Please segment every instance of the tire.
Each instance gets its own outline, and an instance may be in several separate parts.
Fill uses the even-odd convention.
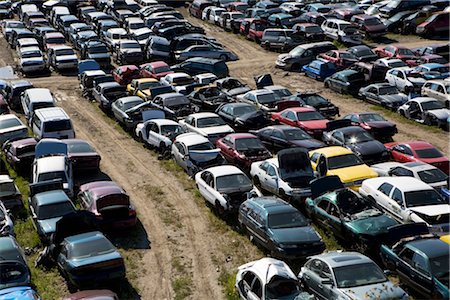
[[[324,86],[325,88],[329,88],[329,86],[328,82],[324,82]]]
[[[406,117],[405,114],[406,113],[402,110],[399,110],[399,114],[404,117]]]
[[[260,181],[258,176],[255,175],[253,178],[254,185],[259,189],[260,189],[261,185]]]
[[[166,150],[166,146],[164,142],[161,142],[158,149],[161,154],[163,154]]]
[[[228,59],[227,55],[226,55],[223,54],[219,56],[219,59],[225,61],[225,63]]]
[[[425,117],[424,124],[428,126],[433,126],[433,123],[430,117]]]
[[[217,214],[221,217],[223,217],[225,214],[225,210],[220,204],[218,200],[216,200],[215,203],[215,210]]]

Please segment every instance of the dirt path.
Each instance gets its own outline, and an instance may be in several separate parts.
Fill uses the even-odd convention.
[[[191,23],[204,28],[207,34],[214,37],[221,43],[239,56],[240,60],[228,63],[231,75],[241,79],[251,86],[255,87],[253,77],[262,74],[267,73],[271,74],[275,84],[279,84],[287,87],[292,91],[299,91],[312,90],[320,92],[321,94],[339,107],[342,116],[354,112],[370,111],[372,105],[348,96],[338,94],[328,89],[324,88],[323,83],[306,77],[301,74],[292,72],[288,72],[275,68],[275,63],[278,53],[270,52],[263,49],[255,43],[244,39],[242,36],[227,32],[217,26],[189,16],[185,10],[184,14]],[[415,139],[426,140],[439,148],[446,153],[449,154],[449,144],[448,133],[443,131],[433,130],[417,124],[412,124],[400,118],[394,118],[387,116],[385,112],[380,112],[387,119],[392,121],[397,124],[399,132],[394,138],[399,141],[403,141]],[[398,43],[411,48],[440,43],[445,43],[442,41],[424,40],[419,38],[415,38],[398,36],[399,41]]]

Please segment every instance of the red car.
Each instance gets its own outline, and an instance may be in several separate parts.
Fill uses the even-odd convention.
[[[248,18],[249,19],[244,19],[241,25],[240,29],[240,33],[246,36],[246,38],[256,42],[257,43],[259,43],[262,37],[264,31],[267,27],[268,26],[268,22],[264,20],[260,19]]]
[[[330,51],[323,53],[319,54],[317,57],[334,63],[339,69],[345,69],[358,61],[356,57],[352,54],[344,50],[330,50]]]
[[[210,1],[206,0],[194,0],[189,7],[189,11],[190,15],[195,17],[201,19],[203,10],[205,8],[212,5]]]
[[[356,8],[342,8],[338,9],[334,9],[331,13],[335,16],[335,18],[347,21],[350,21],[353,16],[357,15],[364,14],[364,11]]]
[[[44,35],[43,42],[43,46],[45,51],[46,51],[53,46],[58,45],[64,45],[66,41],[65,42],[65,38],[63,34],[59,32],[50,32],[52,33],[47,33]]]
[[[228,10],[226,11],[233,12],[238,12],[245,13],[245,12],[248,8],[249,7],[247,3],[239,2],[233,2],[229,4],[228,5],[226,9]]]
[[[450,16],[450,12],[446,11],[444,12],[439,12],[434,14],[430,17],[424,22],[417,26],[416,31],[417,34],[424,37],[435,37],[435,36],[448,38],[449,36]]]
[[[83,208],[95,214],[102,228],[107,229],[125,229],[135,226],[137,218],[136,212],[126,192],[113,181],[98,181],[89,183],[80,186],[80,190],[78,197]]]
[[[222,154],[228,161],[241,168],[245,170],[249,170],[252,163],[257,161],[261,161],[272,157],[272,155],[256,136],[252,134],[248,133],[233,133],[235,134],[230,134],[221,139],[216,142],[216,146],[220,149]]]
[[[387,32],[387,26],[383,23],[377,17],[364,14],[360,14],[362,15],[356,15],[351,18],[351,22],[355,23],[359,28],[361,30],[365,32],[366,36],[373,38],[375,37],[379,37],[385,35]]]
[[[410,162],[419,161],[430,164],[438,168],[444,172],[444,173],[449,174],[449,159],[445,156],[438,150],[432,145],[426,142],[422,141],[409,141],[400,143],[398,142],[389,143],[385,144],[386,148],[390,151],[393,159],[398,162]]]
[[[140,73],[141,77],[148,78],[160,79],[160,78],[165,76],[165,75],[173,73],[168,64],[162,61],[155,61],[157,62],[153,62],[140,65]]]
[[[374,51],[378,56],[384,58],[384,57],[391,58],[396,58],[400,59],[408,64],[413,64],[418,58],[414,52],[408,48],[405,47],[388,45],[388,46],[376,48]]]
[[[140,71],[140,70],[137,66],[133,65],[125,65],[117,68],[112,71],[112,74],[115,81],[122,85],[126,85],[130,83],[133,79],[141,78]]]
[[[32,163],[35,157],[35,149],[37,142],[35,138],[27,138],[23,139],[17,140],[3,144],[2,149],[5,155],[6,160],[16,171],[23,172],[30,172]]]
[[[271,117],[275,124],[286,124],[291,126],[298,127],[304,130],[309,134],[315,138],[321,140],[322,138],[323,132],[326,128],[326,124],[330,121],[313,108],[309,107],[292,107],[276,113],[272,113]]]

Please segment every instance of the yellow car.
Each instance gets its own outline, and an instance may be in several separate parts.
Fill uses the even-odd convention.
[[[330,147],[326,147],[310,151],[309,153],[313,170],[317,171],[319,177],[334,175],[338,176],[344,185],[356,191],[361,186],[362,182],[366,179],[377,177],[377,173],[368,166],[350,150],[346,148],[337,146]]]
[[[142,78],[138,79],[133,79],[129,85],[128,83],[127,90],[131,95],[135,95],[142,98],[144,100],[151,95],[150,89],[152,88],[161,86],[160,82],[157,80],[153,78]]]
[[[443,235],[445,236],[441,236],[440,239],[441,240],[448,244],[450,244],[450,235]]]

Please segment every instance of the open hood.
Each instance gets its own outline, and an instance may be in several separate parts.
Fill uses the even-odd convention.
[[[68,154],[68,148],[66,143],[57,139],[52,139],[48,138],[50,139],[43,139],[38,143],[37,144],[35,150],[35,157],[37,158],[54,155],[63,155],[67,156]]]
[[[344,186],[339,177],[335,175],[331,175],[333,176],[328,176],[316,179],[312,181],[311,182],[311,186],[312,198],[314,199],[328,192],[344,188]]]
[[[341,128],[348,127],[352,125],[350,120],[348,119],[340,119],[342,120],[337,120],[331,121],[326,124],[326,131],[329,132],[333,130]]]
[[[292,148],[288,149],[284,149],[278,152],[277,159],[278,159],[279,169],[280,175],[282,179],[290,178],[307,177],[314,177],[313,172],[307,149],[301,148]]]
[[[394,226],[388,228],[388,241],[390,245],[392,245],[401,240],[405,238],[413,237],[428,234],[430,233],[429,229],[426,223],[410,223],[406,224],[401,224]]]
[[[142,111],[142,116],[143,122],[145,122],[149,120],[158,119],[164,119],[166,118],[165,113],[164,111],[157,109],[146,110]]]
[[[92,59],[87,59],[89,60],[83,60],[78,63],[78,74],[82,74],[87,71],[92,71],[101,70],[100,66],[96,61]]]
[[[264,87],[274,85],[273,80],[270,74],[264,74],[256,76],[254,78],[256,85],[257,89],[263,89]]]

